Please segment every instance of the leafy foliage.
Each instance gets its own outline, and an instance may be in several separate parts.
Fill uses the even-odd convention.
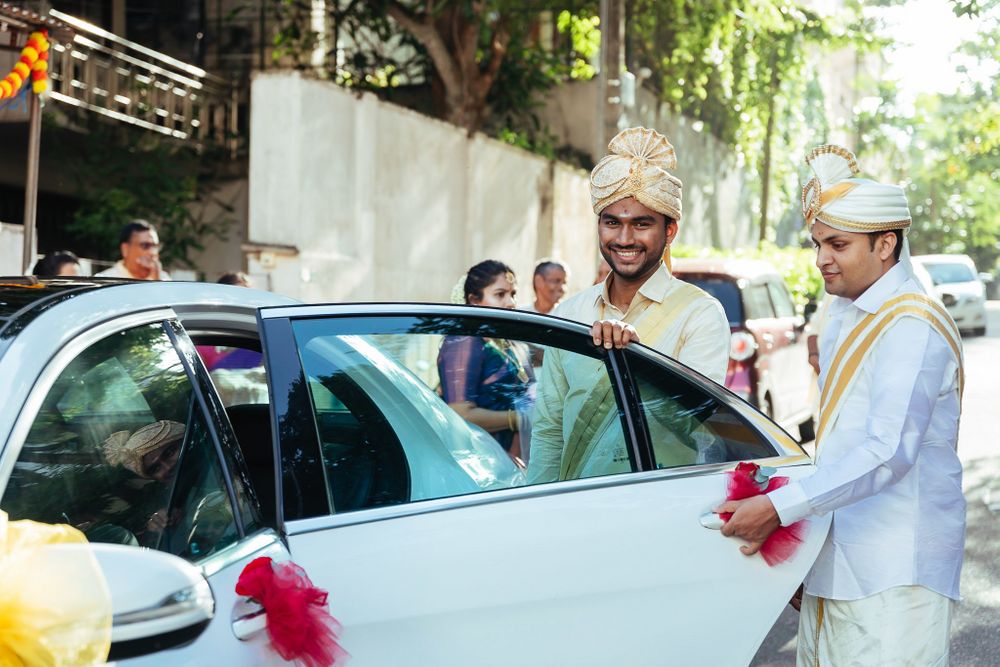
[[[195,213],[192,205],[203,198],[220,159],[210,153],[200,155],[190,147],[152,133],[123,124],[109,124],[93,119],[82,142],[75,151],[69,142],[62,142],[59,148],[77,176],[77,194],[83,202],[65,230],[75,240],[74,247],[98,257],[118,259],[119,233],[124,224],[135,218],[145,218],[157,227],[163,247],[160,255],[165,266],[192,265],[188,255],[193,251],[203,249],[205,241],[213,237],[225,239],[233,219],[226,214],[208,219]]]
[[[970,255],[982,270],[993,270],[1000,258],[1000,70],[995,66],[1000,60],[1000,16],[995,15],[984,22],[978,38],[962,46],[961,52],[972,58],[992,74],[985,80],[973,76],[971,69],[965,83],[953,94],[923,95],[917,99],[912,112],[906,113],[894,103],[891,89],[883,91],[883,103],[863,120],[859,157],[886,156],[891,167],[891,176],[906,187],[913,223],[910,239],[914,253],[962,253]]]
[[[437,3],[412,0],[352,1],[327,3],[339,42],[332,47],[328,64],[318,72],[348,87],[370,90],[392,99],[395,89],[429,84],[434,97],[432,106],[436,114],[470,131],[484,130],[508,142],[549,155],[557,154],[552,136],[537,121],[538,94],[565,80],[591,78],[595,72],[589,60],[598,52],[600,35],[595,14],[598,0],[443,0]],[[292,67],[308,67],[308,56],[318,43],[318,35],[310,29],[311,2],[307,0],[269,0],[268,6],[277,23],[275,56]]]
[[[671,245],[671,255],[675,257],[716,258],[733,258],[762,260],[771,263],[782,276],[800,312],[810,302],[817,302],[824,293],[823,281],[815,265],[816,254],[812,249],[779,246],[766,242],[755,248],[744,248],[735,250],[688,246],[677,244]]]

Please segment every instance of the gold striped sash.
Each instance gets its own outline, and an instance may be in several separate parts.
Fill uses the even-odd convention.
[[[879,338],[896,322],[903,317],[915,317],[929,323],[949,344],[958,365],[960,398],[964,388],[964,370],[959,331],[951,317],[937,301],[918,293],[908,293],[887,301],[876,313],[865,316],[852,330],[838,350],[827,372],[820,400],[820,413],[817,431],[817,453],[823,437],[834,424],[863,363]]]
[[[610,414],[617,409],[617,404],[612,395],[612,386],[602,363],[595,368],[593,384],[582,403],[588,408],[581,412],[568,437],[561,461],[560,479],[576,479],[586,461],[591,447],[597,440],[601,428]],[[652,346],[663,334],[687,309],[690,305],[705,294],[702,289],[678,280],[677,285],[646,319],[641,319],[655,303],[649,301],[637,317],[641,320],[635,326],[640,342]],[[674,357],[679,351],[680,341],[674,350]]]

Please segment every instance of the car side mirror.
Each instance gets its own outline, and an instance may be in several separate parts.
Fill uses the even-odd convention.
[[[113,616],[109,661],[125,659],[157,652],[190,642],[203,631],[214,616],[215,602],[211,589],[200,569],[173,555],[133,546],[94,543],[89,545],[104,575],[111,595]]]
[[[979,280],[986,284],[991,283],[995,280],[991,273],[985,272],[980,272],[978,275]]]

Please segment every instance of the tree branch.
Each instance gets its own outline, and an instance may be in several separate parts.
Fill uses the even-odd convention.
[[[430,14],[425,14],[420,18],[396,0],[388,0],[386,7],[387,13],[425,47],[445,88],[447,96],[455,95],[461,88],[461,76],[457,68],[456,63],[443,40],[434,25],[433,18]]]

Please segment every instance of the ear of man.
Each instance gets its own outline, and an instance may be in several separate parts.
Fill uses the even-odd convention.
[[[891,230],[880,232],[871,232],[867,234],[871,250],[875,251],[877,246],[881,255],[884,248],[888,248],[895,261],[899,261],[901,255],[903,238],[903,234],[902,230]],[[887,260],[890,254],[886,253],[882,260]]]

